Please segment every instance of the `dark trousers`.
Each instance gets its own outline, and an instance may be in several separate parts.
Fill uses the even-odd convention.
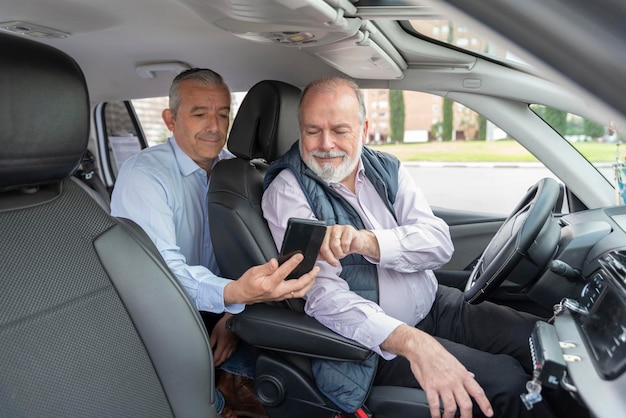
[[[456,358],[470,371],[475,374],[476,381],[481,385],[492,405],[495,417],[554,417],[546,401],[536,404],[531,411],[527,411],[519,396],[526,392],[525,385],[531,378],[532,367],[528,339],[538,317],[489,302],[471,305],[464,301],[463,293],[457,289],[440,286],[431,312],[415,327],[433,336]],[[421,388],[410,369],[409,362],[400,355],[388,362],[380,358],[374,385],[388,385]],[[483,416],[479,408],[474,404],[474,417]]]

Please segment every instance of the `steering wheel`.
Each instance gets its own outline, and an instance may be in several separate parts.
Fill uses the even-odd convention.
[[[464,293],[465,300],[474,304],[482,302],[490,296],[505,280],[520,289],[530,284],[537,275],[543,271],[556,252],[560,235],[560,226],[552,215],[557,202],[561,194],[561,187],[555,179],[543,178],[529,189],[527,193],[501,226],[484,251],[474,267],[466,285]]]

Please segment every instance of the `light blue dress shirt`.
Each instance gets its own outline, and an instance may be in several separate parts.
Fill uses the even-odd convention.
[[[238,313],[245,309],[243,304],[224,305],[223,289],[232,280],[220,277],[212,246],[207,209],[207,196],[209,181],[206,171],[199,166],[180,148],[172,136],[166,143],[148,148],[125,161],[118,175],[112,196],[111,209],[113,216],[131,219],[144,229],[199,310],[217,313],[225,312]],[[223,149],[213,164],[222,159],[235,157],[228,151]]]

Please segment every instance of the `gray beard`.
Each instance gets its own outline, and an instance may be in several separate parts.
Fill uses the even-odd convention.
[[[332,183],[339,183],[351,174],[359,162],[362,150],[362,144],[360,143],[353,159],[348,159],[347,155],[343,152],[326,153],[318,152],[312,152],[307,159],[303,159],[305,164],[318,176],[325,181]],[[319,165],[315,159],[315,155],[323,157],[332,157],[343,156],[343,161],[339,166],[335,167],[330,163]]]

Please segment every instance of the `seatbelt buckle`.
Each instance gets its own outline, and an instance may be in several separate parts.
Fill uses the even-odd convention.
[[[364,408],[358,408],[354,413],[355,417],[360,418],[372,418],[372,415],[367,412],[366,412]]]
[[[332,417],[335,418],[346,418],[351,415],[355,417],[356,418],[370,418],[374,417],[363,408],[359,408],[351,414],[346,414],[344,413],[340,414],[336,414]]]

